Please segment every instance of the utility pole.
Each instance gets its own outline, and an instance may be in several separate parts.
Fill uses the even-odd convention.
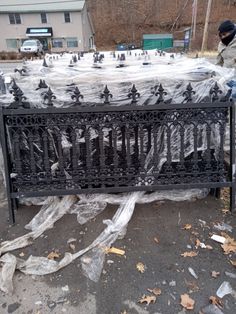
[[[204,50],[205,50],[208,36],[208,29],[209,19],[211,11],[212,0],[208,0],[207,10],[205,22],[203,37],[201,51],[202,54]]]
[[[194,0],[194,9],[193,16],[194,14],[193,19],[193,35],[192,39],[195,40],[196,36],[196,30],[197,18],[198,4],[198,0]]]

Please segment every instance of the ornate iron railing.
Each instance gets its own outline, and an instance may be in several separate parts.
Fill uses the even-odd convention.
[[[50,88],[44,95],[47,108],[32,108],[15,82],[13,88],[14,101],[7,107],[2,107],[0,112],[2,145],[5,164],[5,169],[10,218],[14,222],[14,209],[17,197],[30,197],[100,192],[120,192],[140,190],[154,191],[160,189],[211,188],[230,187],[231,193],[231,208],[234,208],[235,186],[234,176],[235,168],[234,162],[235,156],[234,138],[235,128],[234,105],[229,99],[229,95],[221,96],[217,83],[210,92],[208,102],[192,103],[193,89],[189,83],[183,97],[183,104],[166,104],[164,99],[166,94],[162,86],[156,87],[152,97],[156,97],[155,105],[143,106],[138,106],[137,102],[140,95],[134,85],[129,94],[131,102],[125,106],[111,106],[109,101],[112,96],[106,85],[103,95],[104,103],[82,103],[83,97],[76,86],[71,97],[73,101],[72,106],[65,108],[57,108],[53,106],[55,97]],[[230,128],[230,166],[226,167],[224,156],[224,146],[226,125],[229,121]],[[45,81],[39,83],[45,86]]]

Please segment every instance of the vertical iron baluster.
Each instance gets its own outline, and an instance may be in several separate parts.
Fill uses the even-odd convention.
[[[118,161],[117,146],[117,131],[115,127],[112,130],[113,146],[113,158],[114,168],[117,168],[118,166]]]
[[[147,149],[147,153],[150,151],[151,147],[152,133],[152,128],[150,124],[148,127],[147,125],[148,138]]]
[[[198,149],[197,151],[198,145],[198,129],[197,125],[194,125],[193,130],[194,145],[193,162],[193,171],[196,172],[198,171]]]
[[[169,124],[167,127],[166,135],[167,133],[167,170],[170,171],[171,171],[172,167],[171,166],[172,157],[171,152],[171,128]]]
[[[82,153],[81,144],[79,141],[80,139],[78,130],[77,129],[76,138],[76,142],[77,158],[77,166],[80,167],[78,166],[83,165],[83,157]]]
[[[206,170],[210,171],[211,167],[211,150],[210,146],[211,136],[211,127],[208,123],[206,127],[207,142],[206,159]]]
[[[17,131],[14,135],[13,138],[13,146],[15,149],[15,169],[17,173],[19,178],[21,177],[22,171],[21,153],[20,150],[20,136]]]
[[[110,165],[112,163],[113,159],[113,151],[112,146],[113,148],[112,137],[112,132],[110,129],[108,133],[108,137],[109,145],[107,151],[107,162],[106,160],[107,165]]]
[[[136,164],[139,158],[139,146],[138,137],[139,131],[138,126],[135,126],[134,129],[135,142],[134,147],[134,158]]]
[[[159,158],[158,158],[157,141],[157,132],[158,128],[156,124],[155,125],[153,128],[153,155],[154,167],[153,171],[155,178],[158,174],[158,162]]]
[[[44,166],[46,174],[47,177],[51,171],[50,166],[48,151],[48,134],[45,132],[44,131],[42,136],[43,140],[43,154]]]
[[[100,172],[101,187],[104,188],[105,186],[106,180],[105,171],[105,161],[104,144],[104,138],[103,127],[101,126],[100,125],[98,131],[99,151],[99,165],[98,165],[100,169],[99,168]]]
[[[125,136],[126,131],[126,127],[124,126],[121,127],[122,144],[121,150],[122,162],[125,162],[126,158],[126,134]]]
[[[220,141],[219,158],[219,168],[218,170],[220,175],[223,176],[224,172],[224,141],[225,137],[224,139],[225,133],[225,123],[222,121],[220,124]]]
[[[143,172],[144,171],[145,163],[144,145],[144,130],[143,125],[140,125],[139,138],[140,136],[140,162],[141,172]]]
[[[181,124],[180,129],[180,161],[181,169],[185,168],[184,167],[184,140],[185,130],[183,126]]]
[[[73,171],[77,171],[78,167],[77,149],[76,144],[76,134],[74,128],[73,128],[71,132],[71,136],[72,148],[72,163]]]
[[[90,135],[90,131],[88,126],[85,131],[85,136],[86,152],[86,166],[87,170],[91,170],[90,169],[92,165],[91,158],[91,148]]]
[[[104,148],[103,138],[104,136],[102,127],[99,127],[98,136],[99,134],[99,152],[100,164],[100,168],[103,169],[105,165],[105,161]]]
[[[54,139],[52,135],[48,134],[48,146],[49,160],[50,158],[52,160],[52,164],[53,163],[57,162],[58,158],[57,157],[57,152],[56,152]]]
[[[29,141],[30,155],[30,165],[31,171],[33,175],[34,176],[36,172],[36,164],[34,154],[34,137],[32,133],[30,132],[29,136],[28,137]]]
[[[130,151],[130,131],[128,125],[126,128],[126,142],[127,152],[126,157],[127,167],[129,171],[129,169],[131,164]]]
[[[60,176],[64,176],[65,172],[64,174],[64,161],[63,156],[62,141],[62,137],[61,132],[63,132],[59,129],[58,131],[57,129],[57,135],[56,133],[57,139],[58,152],[58,156],[59,168]]]

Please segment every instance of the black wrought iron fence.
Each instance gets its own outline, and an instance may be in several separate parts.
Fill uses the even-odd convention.
[[[55,97],[50,88],[44,96],[47,102],[47,108],[32,108],[17,85],[13,84],[14,101],[8,106],[2,106],[0,113],[2,146],[4,159],[10,218],[14,223],[14,211],[16,200],[21,197],[31,197],[55,195],[62,195],[99,192],[120,192],[141,190],[152,191],[160,189],[218,188],[223,187],[230,187],[231,195],[231,210],[235,205],[235,183],[234,179],[235,167],[235,148],[234,144],[235,122],[234,105],[229,99],[229,95],[221,97],[217,83],[210,92],[208,102],[196,103],[192,102],[193,89],[189,84],[180,104],[166,104],[164,99],[166,94],[161,84],[152,95],[156,98],[155,105],[141,106],[137,104],[139,94],[134,85],[129,94],[131,101],[125,106],[110,105],[109,100],[112,96],[106,86],[103,95],[104,103],[81,103],[83,97],[77,87],[74,89],[71,106],[64,108],[56,108],[53,104]],[[227,168],[224,158],[224,145],[227,122],[230,126],[230,164]]]

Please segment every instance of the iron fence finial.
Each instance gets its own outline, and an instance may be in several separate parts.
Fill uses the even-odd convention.
[[[80,97],[82,100],[84,97],[80,92],[77,86],[76,86],[74,90],[72,95],[71,96],[72,100],[74,100],[74,104],[77,105],[81,105]]]
[[[184,97],[185,95],[185,97],[184,101],[189,102],[193,101],[192,100],[192,95],[196,94],[196,92],[194,91],[192,86],[190,82],[187,86],[186,90],[183,94]]]
[[[55,99],[56,99],[56,97],[52,91],[50,87],[49,87],[47,92],[45,93],[43,97],[45,98],[43,99],[48,101],[45,103],[49,106],[53,106],[53,104],[52,100]]]
[[[214,102],[219,100],[219,95],[223,93],[222,92],[219,87],[217,83],[216,81],[214,85],[210,90],[211,101]]]
[[[163,84],[160,84],[158,89],[156,93],[155,91],[155,96],[159,96],[156,102],[156,104],[158,104],[164,102],[164,98],[163,96],[167,95],[167,93],[164,89],[162,85]]]
[[[134,83],[131,89],[129,94],[128,95],[129,98],[132,98],[131,104],[136,104],[137,102],[137,98],[140,98],[140,94],[137,90],[135,85]]]
[[[101,93],[101,98],[102,98],[106,99],[104,100],[104,104],[110,104],[109,98],[113,98],[113,96],[110,92],[107,86],[108,85],[106,85],[104,90],[102,94]]]

